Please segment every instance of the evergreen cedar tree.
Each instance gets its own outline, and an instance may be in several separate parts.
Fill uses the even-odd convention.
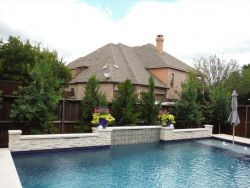
[[[84,95],[84,98],[83,98],[81,103],[82,107],[82,112],[84,124],[91,125],[92,115],[96,107],[107,107],[107,105],[106,96],[100,91],[100,87],[99,82],[94,75],[88,81],[86,84]]]
[[[112,102],[112,114],[116,120],[116,124],[119,125],[133,125],[137,123],[139,117],[139,113],[137,109],[138,96],[135,93],[135,89],[131,81],[129,80],[125,80],[125,81],[119,84],[118,86],[118,90]]]

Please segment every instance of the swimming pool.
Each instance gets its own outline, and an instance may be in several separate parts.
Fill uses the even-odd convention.
[[[163,143],[143,144],[116,146],[105,149],[79,151],[72,151],[45,153],[21,154],[14,154],[13,157],[23,188],[70,188],[93,187],[99,187],[108,188],[117,187],[121,188],[126,187],[136,188],[181,187],[250,187],[250,149],[243,146],[233,146],[220,141],[209,139],[205,140],[198,140],[178,142],[167,144]]]

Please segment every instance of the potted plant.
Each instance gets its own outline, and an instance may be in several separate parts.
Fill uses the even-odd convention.
[[[109,109],[107,108],[96,108],[94,111],[93,115],[93,119],[92,119],[91,123],[95,125],[98,125],[98,128],[106,128],[108,124],[110,124],[114,122],[115,120],[115,118],[109,113]]]
[[[173,127],[173,124],[177,123],[175,122],[175,118],[174,115],[170,114],[167,112],[162,112],[164,113],[160,113],[158,116],[159,120],[160,119],[162,126],[171,127]]]

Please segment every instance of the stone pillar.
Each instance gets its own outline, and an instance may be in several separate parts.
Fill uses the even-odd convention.
[[[204,125],[204,126],[209,132],[210,136],[212,136],[213,129],[213,125]]]
[[[93,133],[98,133],[98,141],[100,145],[111,145],[111,140],[112,128],[108,128],[110,127],[103,129],[101,129],[93,127],[92,130]]]
[[[174,127],[161,127],[160,134],[160,140],[164,141],[168,140],[172,140],[173,139],[173,135],[172,131],[174,130]]]
[[[22,132],[21,130],[10,130],[8,131],[9,137],[9,142],[8,146],[9,144],[9,149],[12,150],[14,146],[17,142],[19,142]]]

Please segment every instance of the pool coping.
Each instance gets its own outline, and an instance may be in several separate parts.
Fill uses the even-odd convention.
[[[44,149],[40,150],[33,150],[17,151],[11,151],[11,155],[17,155],[21,154],[19,155],[26,154],[47,153],[62,152],[73,151],[77,151],[82,150],[80,151],[85,151],[92,150],[90,151],[104,149],[110,148],[110,145],[101,145],[99,146],[93,146],[79,147],[63,148]]]
[[[1,165],[0,172],[0,187],[5,188],[22,188],[22,186],[16,169],[10,150],[7,148],[0,148],[0,167]]]
[[[230,143],[232,143],[233,141],[233,137],[232,135],[220,134],[213,134],[212,137],[213,139],[220,140]],[[250,139],[248,138],[241,137],[235,136],[234,138],[234,143],[238,145],[246,146],[250,147]]]
[[[160,139],[161,144],[162,143],[167,143],[165,144],[170,143],[182,142],[186,141],[199,140],[207,139],[211,139],[214,137],[210,136],[208,137],[204,137],[190,138],[178,139],[168,140],[164,140]]]

